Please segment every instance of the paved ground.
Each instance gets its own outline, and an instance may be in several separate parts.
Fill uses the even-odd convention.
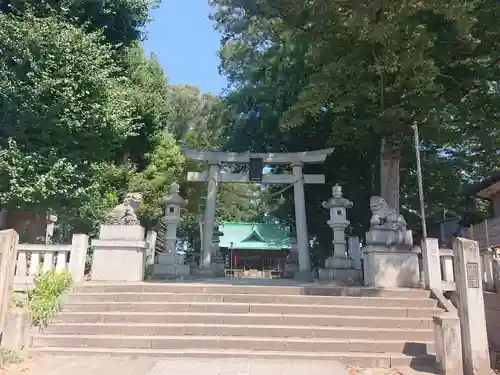
[[[273,360],[245,359],[195,359],[191,358],[175,359],[129,358],[99,357],[60,357],[56,356],[50,357],[46,356],[26,360],[23,364],[14,366],[4,370],[0,370],[0,375],[111,375],[115,374],[126,375],[263,375],[322,375],[326,374],[343,375],[427,375],[431,373],[402,368],[398,369],[361,369],[347,368],[337,362],[304,360],[279,361]]]

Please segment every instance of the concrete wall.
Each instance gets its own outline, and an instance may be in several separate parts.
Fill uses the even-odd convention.
[[[486,318],[488,337],[489,342],[496,347],[500,347],[500,294],[494,293],[485,292],[484,295],[485,308]]]

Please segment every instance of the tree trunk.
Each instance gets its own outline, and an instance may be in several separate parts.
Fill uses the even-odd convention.
[[[395,211],[399,213],[400,187],[400,152],[396,147],[383,140],[381,145],[380,168],[381,197],[385,199],[390,208],[394,209]]]

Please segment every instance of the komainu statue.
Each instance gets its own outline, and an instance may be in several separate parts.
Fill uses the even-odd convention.
[[[140,204],[142,200],[142,194],[138,193],[128,193],[125,197],[123,203],[118,205],[106,215],[105,224],[110,225],[138,225],[139,223],[136,213],[138,211]]]
[[[383,198],[378,196],[373,196],[370,200],[370,209],[372,212],[372,216],[370,220],[371,228],[390,229],[397,230],[406,230],[406,222],[402,215],[398,214],[395,210],[391,209]]]

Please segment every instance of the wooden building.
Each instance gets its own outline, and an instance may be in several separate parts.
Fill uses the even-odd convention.
[[[291,243],[289,235],[289,228],[280,224],[257,223],[229,222],[224,222],[219,228],[223,234],[220,238],[219,246],[226,259],[226,268],[244,271],[250,275],[255,274],[259,274],[259,272],[284,270],[285,260],[291,249]]]

